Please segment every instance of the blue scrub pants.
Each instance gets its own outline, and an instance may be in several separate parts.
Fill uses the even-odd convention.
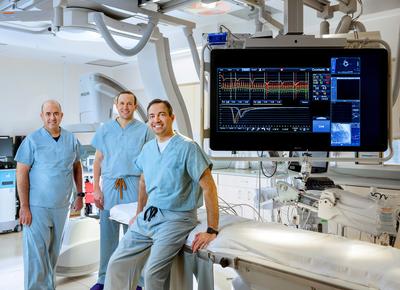
[[[104,284],[105,280],[106,272],[108,263],[111,256],[117,247],[119,243],[120,227],[120,223],[116,221],[109,219],[110,215],[110,210],[102,210],[100,213],[100,264],[97,283]],[[125,234],[129,226],[123,224],[123,230]],[[131,214],[134,216],[135,212]]]
[[[139,177],[135,176],[125,176],[124,178],[127,188],[128,189],[123,191],[123,198],[121,201],[119,190],[115,188],[115,178],[103,178],[103,182],[102,184],[104,196],[104,209],[100,213],[100,262],[97,283],[104,284],[108,262],[111,256],[117,247],[119,242],[120,223],[109,219],[110,215],[110,210],[114,205],[135,202],[137,201],[137,195],[139,184]],[[127,232],[128,226],[124,225],[123,228],[125,234]],[[137,212],[132,212],[132,218],[136,213]]]
[[[154,216],[150,213],[154,207],[148,206],[139,214],[134,224],[133,224],[120,242],[118,247],[110,259],[107,272],[104,290],[126,290],[135,289],[145,263],[146,265],[143,271],[144,279],[144,289],[149,290],[162,290],[170,288],[166,281],[169,281],[170,270],[173,259],[178,253],[184,244],[190,232],[195,226],[197,222],[196,210],[184,212],[181,212],[159,209]]]
[[[24,286],[25,290],[55,290],[55,279],[54,274],[57,261],[61,248],[63,232],[69,210],[69,207],[59,208],[46,208],[31,206],[32,222],[30,226],[24,226],[23,231],[23,248],[24,270]]]

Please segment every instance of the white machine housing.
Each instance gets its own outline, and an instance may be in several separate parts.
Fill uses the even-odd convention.
[[[343,226],[347,226],[355,228],[363,232],[369,233],[377,236],[384,233],[391,234],[396,234],[395,219],[395,214],[398,209],[398,204],[396,204],[395,200],[389,197],[387,200],[383,199],[378,199],[371,196],[362,196],[362,195],[336,188],[331,188],[323,191],[320,198],[318,206],[318,217],[334,222]]]
[[[100,125],[113,117],[113,111],[114,99],[117,94],[123,91],[129,90],[121,84],[106,75],[99,73],[91,73],[81,76],[80,81],[80,111],[79,115],[80,119],[80,124],[70,124],[63,126],[68,130],[75,133],[95,132]],[[146,114],[139,100],[138,101],[138,106],[136,112],[136,117],[138,116],[140,120],[147,121]]]
[[[62,246],[56,268],[56,272],[57,276],[70,277],[80,276],[92,273],[98,270],[100,255],[100,229],[98,220],[84,217],[70,218],[65,227]]]
[[[0,172],[0,233],[13,231],[17,231],[19,228],[19,222],[16,218],[17,203],[16,196],[16,169],[2,169]]]

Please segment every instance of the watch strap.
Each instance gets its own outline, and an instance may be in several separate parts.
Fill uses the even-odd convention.
[[[210,227],[208,227],[206,232],[209,234],[214,234],[218,235],[219,231],[216,230]]]

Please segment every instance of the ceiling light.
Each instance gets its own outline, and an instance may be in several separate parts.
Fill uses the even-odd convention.
[[[201,2],[200,5],[201,7],[211,9],[216,8],[217,4],[216,2],[209,3],[205,3]]]
[[[210,3],[199,2],[193,3],[186,7],[185,7],[184,11],[189,12],[195,14],[207,16],[208,15],[213,15],[224,14],[231,11],[232,10],[232,6],[228,3],[223,1],[219,1],[217,2],[208,2]]]

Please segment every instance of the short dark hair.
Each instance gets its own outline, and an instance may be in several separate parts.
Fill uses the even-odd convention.
[[[118,98],[119,100],[120,95],[125,94],[129,94],[133,96],[134,98],[134,103],[136,106],[137,100],[136,95],[131,91],[121,91],[123,92],[118,93],[115,98],[115,102],[118,103]]]
[[[166,100],[156,99],[154,99],[148,104],[147,109],[147,114],[149,111],[150,107],[154,104],[163,103],[167,108],[169,116],[172,116],[173,114],[173,109],[170,103]]]

